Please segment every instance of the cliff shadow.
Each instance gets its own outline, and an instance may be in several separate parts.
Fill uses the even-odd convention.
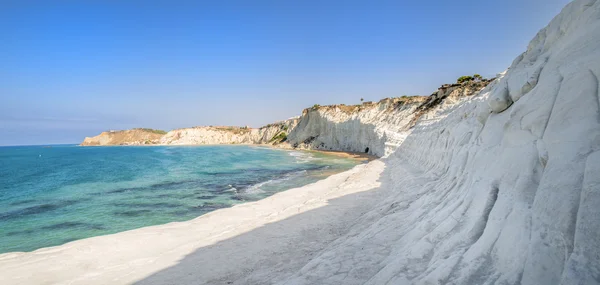
[[[384,165],[377,181],[379,185],[373,188],[327,200],[326,205],[291,216],[287,218],[260,226],[249,231],[204,247],[200,247],[180,260],[175,265],[165,268],[134,283],[141,284],[269,284],[284,280],[298,271],[338,238],[346,236],[361,217],[376,207],[387,207],[382,202],[393,189],[389,179],[391,171],[385,162],[388,159],[381,159]]]

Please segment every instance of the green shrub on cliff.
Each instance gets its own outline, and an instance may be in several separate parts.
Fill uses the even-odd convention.
[[[479,74],[474,74],[473,76],[469,76],[469,75],[462,76],[457,79],[457,83],[462,83],[472,81],[479,81],[483,80],[483,77]]]
[[[136,130],[139,130],[153,133],[163,135],[167,133],[166,131],[162,130],[153,129],[149,128],[136,128]]]
[[[287,140],[287,134],[284,132],[280,132],[272,138],[269,142],[270,143],[275,143],[275,144],[283,142]]]
[[[462,76],[457,79],[457,83],[461,83],[471,81],[475,78],[472,76],[465,75],[467,76]]]

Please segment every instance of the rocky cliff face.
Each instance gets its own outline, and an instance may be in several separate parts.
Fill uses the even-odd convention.
[[[410,127],[410,123],[414,117],[416,109],[428,99],[424,97],[409,97],[405,98],[386,99],[376,103],[367,103],[356,106],[337,105],[306,109],[300,119],[298,126],[292,130],[288,138],[288,143],[295,148],[350,151],[367,153],[382,156],[394,150],[404,138],[404,131]]]
[[[290,119],[265,126],[257,129],[242,127],[196,127],[173,130],[161,135],[139,129],[125,131],[105,132],[93,138],[88,138],[80,145],[146,145],[150,144],[167,145],[235,144],[271,144],[286,148],[290,148],[349,151],[354,152],[363,152],[382,157],[391,153],[401,144],[410,128],[415,125],[418,119],[439,104],[454,104],[458,98],[474,95],[490,82],[486,80],[474,82],[468,82],[461,84],[444,85],[430,96],[417,96],[397,98],[387,98],[375,103],[371,102],[351,106],[343,105],[321,106],[305,109],[300,117]]]
[[[87,146],[112,145],[191,145],[214,144],[274,144],[281,143],[287,137],[287,133],[296,126],[298,122],[298,118],[292,118],[287,120],[267,125],[257,129],[245,127],[197,127],[178,129],[167,132],[159,132],[147,129],[137,129],[118,131],[112,131],[104,132],[97,136],[93,137],[86,137],[81,146]]]
[[[295,128],[298,122],[298,118],[293,118],[285,121],[275,123],[256,129],[251,128],[229,127],[198,127],[181,129],[170,131],[160,139],[159,144],[168,145],[185,145],[208,144],[260,144],[279,143],[278,136],[287,136],[287,132],[291,129]]]
[[[140,145],[157,144],[166,132],[148,129],[131,129],[133,130],[112,131],[102,132],[101,134],[94,137],[86,137],[81,144],[83,146],[116,145]]]
[[[484,80],[476,82],[468,82],[461,84],[444,85],[430,96],[420,96],[384,99],[376,103],[368,102],[357,106],[336,105],[305,109],[296,128],[292,130],[288,137],[288,143],[295,148],[364,152],[381,157],[392,153],[404,141],[409,131],[421,117],[440,104],[455,104],[459,98],[475,95],[491,81]]]

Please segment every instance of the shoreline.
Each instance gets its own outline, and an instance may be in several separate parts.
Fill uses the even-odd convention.
[[[282,146],[278,146],[269,144],[247,144],[162,144],[140,145],[84,145],[78,144],[74,146],[81,147],[162,147],[191,147],[214,146],[240,146],[263,147],[278,150],[293,151],[297,151],[314,152],[327,154],[346,158],[355,159],[360,161],[367,162],[375,160],[381,158],[374,155],[367,154],[367,153],[347,151],[335,150],[302,149]]]
[[[339,151],[324,151],[318,150],[296,149],[284,148],[268,145],[264,145],[248,144],[244,145],[240,144],[236,144],[236,146],[261,147],[268,149],[287,152],[288,153],[296,151],[315,154],[317,153],[324,154],[332,157],[324,159],[334,159],[334,157],[339,157],[353,161],[359,162],[350,168],[345,170],[341,169],[324,171],[316,176],[318,180],[311,182],[307,181],[305,185],[299,186],[293,186],[289,185],[281,190],[275,193],[285,192],[297,188],[301,188],[318,182],[331,176],[351,170],[356,166],[377,159],[377,157],[358,153]],[[85,237],[73,241],[84,240],[90,238],[100,237],[148,227],[165,225],[174,222],[185,222],[193,220],[215,211],[217,210],[212,211],[199,216],[191,217],[187,220],[175,220],[170,222],[166,222],[161,224],[149,225],[138,228],[133,228],[107,234],[103,234]],[[31,253],[48,248],[59,247],[68,243],[39,247],[32,250],[22,251],[16,251],[0,252],[0,261],[3,255],[7,255],[17,253]],[[217,145],[173,145],[176,147],[180,146],[185,147],[221,146],[229,146],[216,144]],[[260,201],[269,197],[268,196],[259,200],[251,200],[243,201],[243,203],[230,205],[231,207],[238,205]],[[149,145],[152,146],[172,146],[170,145]],[[109,145],[109,147],[120,147],[116,145]]]
[[[257,201],[239,204],[229,208],[219,209],[187,221],[170,223],[146,227],[73,241],[59,246],[42,248],[29,252],[12,252],[0,254],[0,283],[5,284],[39,283],[104,284],[110,280],[119,284],[137,282],[169,269],[195,251],[210,251],[207,256],[201,257],[214,262],[200,273],[209,284],[220,278],[228,278],[232,274],[242,278],[244,271],[240,269],[252,264],[258,253],[265,260],[274,259],[283,253],[291,264],[300,265],[323,245],[333,240],[338,235],[330,230],[335,228],[346,229],[350,223],[378,200],[379,193],[371,191],[379,186],[378,179],[384,168],[382,160],[373,160],[367,163],[358,165],[349,170],[329,176],[314,183],[297,188],[288,189]],[[328,206],[330,201],[347,195],[358,195],[362,197],[342,207],[329,208],[327,214],[319,214],[298,225],[294,224],[271,242],[260,242],[248,248],[233,242],[231,251],[211,250],[211,245],[229,241],[256,231],[257,237],[248,237],[257,241],[269,238],[273,231],[260,231],[260,229],[281,221]],[[291,239],[296,243],[311,243],[296,249],[304,252],[302,257],[292,253],[288,247]],[[304,235],[315,231],[321,234],[308,238]],[[226,266],[213,260],[227,260],[230,265]],[[251,253],[239,259],[240,250]],[[267,249],[274,253],[263,254]],[[282,250],[275,255],[277,247]],[[287,268],[291,272],[298,268]],[[240,264],[230,266],[232,262]],[[35,277],[30,272],[36,272]],[[210,267],[224,267],[219,269]]]
[[[250,146],[263,146],[269,148],[280,150],[296,151],[300,151],[320,153],[341,157],[352,159],[364,162],[368,162],[379,159],[379,157],[365,153],[348,151],[334,150],[329,150],[307,149],[303,149],[272,145],[252,144],[247,144]]]
[[[365,154],[367,153],[351,152],[341,151],[327,150],[329,151],[321,150],[305,150],[303,151],[323,153],[330,155],[353,159],[365,162],[369,162],[374,160],[381,159],[378,157],[373,155]]]

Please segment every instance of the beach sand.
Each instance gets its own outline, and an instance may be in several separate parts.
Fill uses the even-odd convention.
[[[312,152],[318,152],[330,155],[353,159],[364,162],[372,161],[373,160],[378,159],[378,157],[364,153],[353,152],[335,151],[312,150],[311,150],[307,150],[307,151]]]

